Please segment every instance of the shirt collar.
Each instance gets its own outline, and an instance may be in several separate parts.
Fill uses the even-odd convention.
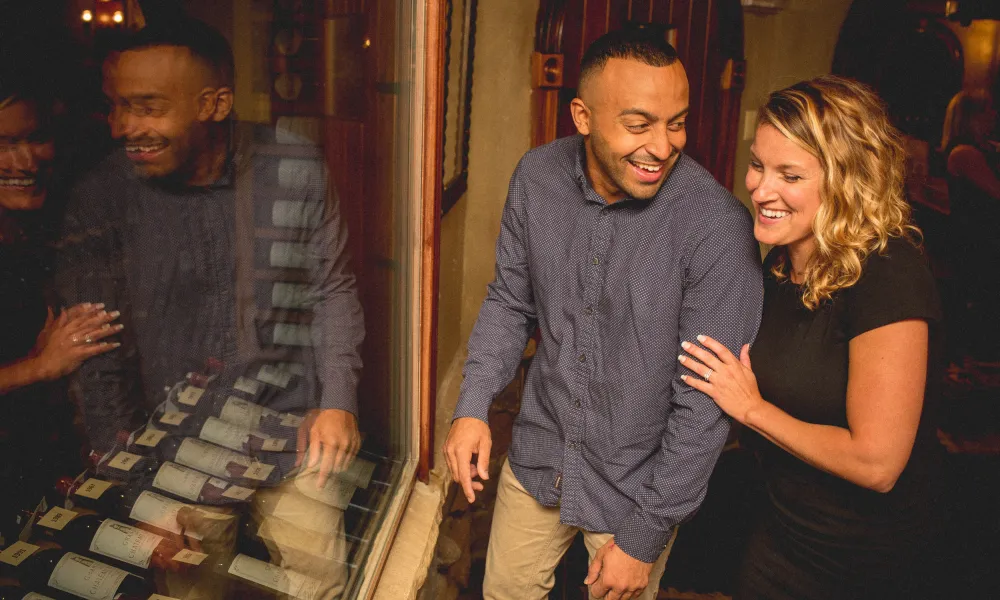
[[[607,205],[607,201],[596,192],[589,181],[586,175],[586,161],[587,157],[586,153],[585,138],[581,135],[577,134],[579,138],[574,164],[574,178],[586,200],[603,205]]]

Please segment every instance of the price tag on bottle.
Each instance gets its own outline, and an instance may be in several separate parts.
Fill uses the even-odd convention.
[[[29,592],[20,600],[55,600],[49,596],[43,595],[39,593],[35,592]]]
[[[187,386],[178,396],[178,402],[188,406],[195,406],[201,398],[205,391],[203,388],[192,386]]]
[[[129,471],[133,467],[140,461],[142,457],[138,455],[123,451],[120,451],[113,459],[107,463],[109,467],[125,471]]]
[[[78,515],[76,512],[58,507],[54,507],[41,518],[37,524],[41,526],[56,530],[62,530],[68,522]]]
[[[283,452],[287,445],[287,440],[275,438],[271,438],[264,441],[262,445],[262,451],[279,452]]]
[[[241,501],[248,499],[254,492],[254,490],[234,485],[228,488],[222,495],[225,497]]]
[[[290,413],[286,413],[282,415],[280,423],[281,426],[290,427],[299,427],[305,420],[301,417]]]
[[[88,479],[84,484],[77,489],[75,494],[86,498],[95,499],[99,499],[105,491],[107,491],[113,484],[109,482],[96,479]]]
[[[27,558],[39,550],[38,546],[24,542],[19,541],[12,544],[2,552],[0,552],[0,562],[17,567]]]
[[[200,565],[208,555],[204,553],[198,552],[188,549],[183,549],[172,558],[173,561],[189,564],[196,566]],[[151,596],[150,600],[153,600]]]
[[[162,423],[175,426],[179,425],[189,416],[187,413],[176,411],[167,411],[161,416],[160,421]]]
[[[148,447],[156,447],[161,440],[166,436],[167,432],[162,430],[147,428],[145,432],[140,437],[136,439],[135,444]]]
[[[219,478],[212,477],[207,482],[214,487],[221,489],[225,489],[229,485],[227,481]]]
[[[253,379],[242,377],[238,377],[238,378],[234,385],[235,390],[252,395],[256,395],[259,390],[259,383]]]
[[[243,476],[244,478],[263,481],[266,480],[274,469],[274,466],[258,462],[253,462],[247,469]]]

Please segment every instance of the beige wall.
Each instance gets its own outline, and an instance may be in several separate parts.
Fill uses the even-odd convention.
[[[435,439],[438,449],[443,443],[457,396],[467,340],[494,272],[494,246],[510,177],[519,159],[530,147],[530,62],[538,0],[479,1],[478,10],[473,85],[468,192],[441,221],[440,294],[438,342],[438,425]],[[444,468],[442,461],[438,460],[435,468]]]
[[[745,139],[747,122],[752,126],[757,108],[765,101],[770,92],[806,79],[830,72],[834,52],[842,24],[853,0],[792,0],[787,8],[779,14],[763,16],[745,13],[745,51],[747,63],[746,85],[742,98],[742,113],[735,165],[734,192],[742,201],[749,202],[749,196],[744,183],[751,139]]]

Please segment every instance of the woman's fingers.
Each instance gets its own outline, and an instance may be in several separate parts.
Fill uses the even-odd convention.
[[[710,337],[703,335],[699,335],[697,339],[703,345],[710,350],[724,363],[729,364],[738,362],[738,360],[727,347]]]
[[[705,378],[707,374],[709,380],[713,373],[711,369],[693,358],[682,355],[678,357],[679,362],[686,368],[690,370],[700,377]]]
[[[710,369],[717,370],[723,367],[725,362],[711,352],[702,348],[695,344],[685,341],[680,345],[684,350]]]

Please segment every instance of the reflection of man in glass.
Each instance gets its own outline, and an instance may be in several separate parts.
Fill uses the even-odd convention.
[[[300,159],[291,167],[258,151],[265,132],[233,122],[233,60],[229,46],[220,34],[198,21],[152,25],[138,33],[104,64],[104,91],[111,104],[110,121],[112,136],[124,144],[77,187],[68,210],[65,259],[60,275],[68,294],[96,297],[121,311],[128,335],[122,349],[85,365],[80,376],[86,425],[95,449],[110,450],[115,432],[134,429],[164,398],[163,390],[214,357],[226,365],[257,365],[276,356],[277,326],[263,318],[271,296],[268,265],[245,267],[255,261],[255,245],[268,242],[247,234],[261,214],[270,215],[278,203],[317,217],[300,219],[292,234],[305,257],[300,267],[312,323],[293,341],[304,347],[304,383],[297,393],[270,399],[268,408],[280,411],[310,410],[297,435],[299,459],[319,470],[313,485],[321,486],[331,473],[340,470],[358,449],[356,390],[361,365],[359,349],[364,333],[361,309],[346,254],[346,230],[334,201],[330,201],[320,158],[305,166]],[[250,272],[251,282],[237,277]]]

